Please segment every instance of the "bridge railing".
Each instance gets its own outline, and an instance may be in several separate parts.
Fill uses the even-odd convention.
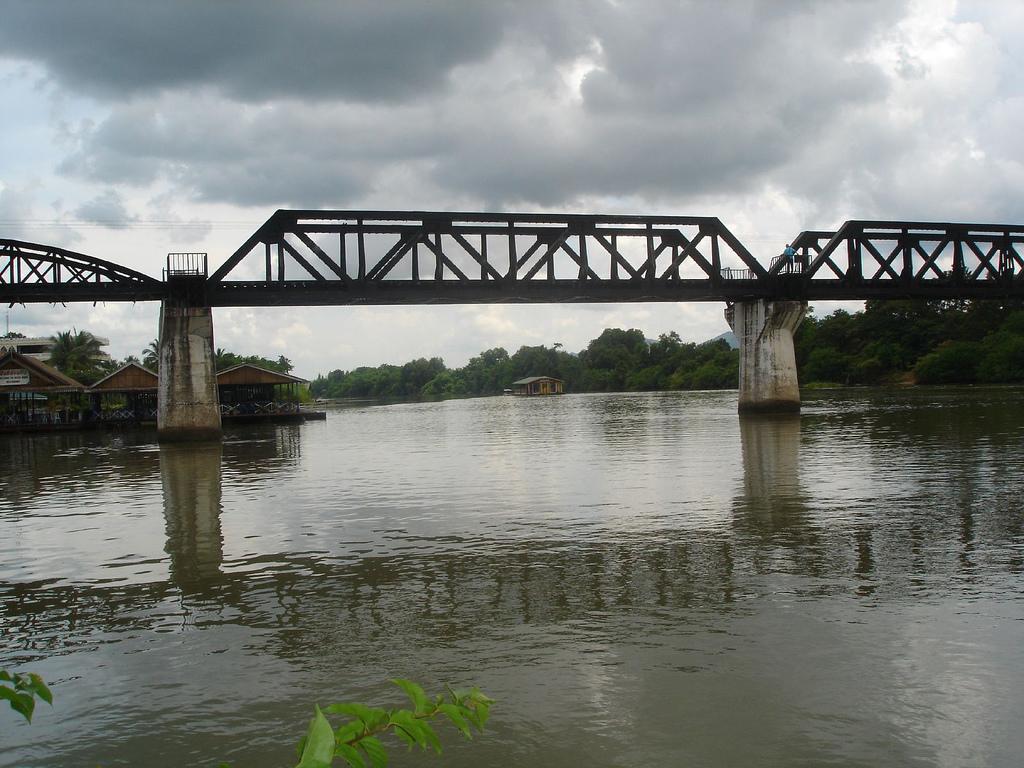
[[[190,277],[199,276],[208,277],[208,254],[201,252],[173,252],[167,254],[167,265],[164,271],[165,280],[169,278],[185,276]]]
[[[738,268],[721,268],[721,275],[724,280],[755,280],[757,277],[753,270]]]

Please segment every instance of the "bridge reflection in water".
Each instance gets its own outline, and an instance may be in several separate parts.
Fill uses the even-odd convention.
[[[952,734],[940,744],[955,753],[970,724],[1019,712],[1019,698],[998,681],[1021,682],[1013,595],[1021,575],[1022,409],[1016,390],[972,390],[967,398],[924,392],[814,394],[803,418],[735,418],[729,394],[582,396],[537,405],[491,400],[354,409],[322,424],[255,430],[191,459],[171,448],[103,451],[103,435],[49,438],[0,442],[0,459],[38,478],[22,487],[19,505],[0,500],[0,523],[10,532],[15,506],[46,531],[84,530],[88,521],[47,516],[72,465],[95,470],[72,481],[77,495],[102,497],[118,477],[150,490],[131,517],[103,512],[108,538],[123,527],[127,542],[110,544],[110,566],[132,551],[140,564],[155,558],[152,574],[89,580],[56,563],[34,581],[7,570],[0,589],[8,662],[43,665],[76,723],[88,723],[96,687],[77,682],[83,668],[105,670],[104,710],[125,732],[159,734],[164,758],[147,742],[116,744],[93,732],[60,741],[61,762],[75,765],[146,756],[158,767],[220,759],[217,730],[235,733],[247,765],[273,765],[286,749],[273,734],[292,733],[312,700],[387,697],[385,678],[399,674],[477,683],[501,696],[503,712],[486,740],[445,750],[451,764],[536,764],[543,753],[568,762],[575,752],[597,766],[626,762],[627,752],[659,765],[684,751],[691,762],[783,765],[830,760],[878,764],[894,753],[920,763],[935,752],[913,734],[933,724],[914,701],[926,700]],[[132,699],[120,678],[144,681],[161,695],[119,709],[110,692]],[[555,446],[549,463],[522,473],[521,458],[535,446]],[[134,524],[157,537],[150,552],[129,535]],[[963,610],[985,613],[984,633]],[[397,469],[382,471],[380,457],[391,456]],[[274,702],[267,701],[266,680],[274,680]]]

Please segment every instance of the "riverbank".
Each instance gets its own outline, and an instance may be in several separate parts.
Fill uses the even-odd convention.
[[[1024,306],[1019,302],[973,302],[869,301],[862,312],[850,313],[840,310],[819,319],[811,312],[795,333],[795,351],[799,380],[812,387],[822,383],[866,386],[920,384],[996,384],[1024,382]],[[570,353],[559,345],[522,347],[512,355],[501,347],[482,352],[460,368],[449,369],[440,358],[420,359],[403,364],[356,368],[350,371],[335,370],[310,382],[313,397],[403,399],[496,395],[508,388],[513,380],[545,374],[563,380],[567,392],[657,391],[735,389],[738,381],[738,352],[723,338],[699,344],[682,342],[677,333],[664,334],[652,341],[639,330],[607,329],[579,353]]]

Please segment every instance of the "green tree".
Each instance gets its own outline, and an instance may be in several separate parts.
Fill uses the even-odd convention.
[[[811,350],[805,369],[806,382],[849,383],[851,363],[850,359],[837,349],[831,346],[822,346]]]
[[[217,347],[214,354],[214,361],[215,369],[219,371],[241,364],[248,364],[283,373],[290,373],[293,367],[291,361],[282,355],[275,360],[256,355],[241,355]]]
[[[110,372],[112,363],[102,350],[102,344],[98,338],[88,331],[73,330],[59,332],[51,337],[52,347],[50,351],[49,364],[71,377],[85,384],[91,384]]]
[[[947,384],[970,383],[976,382],[981,353],[981,345],[975,342],[947,342],[921,358],[916,365],[914,371],[918,382],[924,384]]]
[[[159,362],[159,339],[153,339],[142,352],[142,364],[146,367],[154,371],[158,370]]]
[[[646,366],[649,357],[647,344],[642,332],[637,329],[606,329],[598,338],[593,340],[580,355],[584,368],[584,389],[595,391],[622,391],[627,389],[627,379],[631,372]]]
[[[982,381],[992,383],[1012,383],[1024,381],[1024,335],[1017,335],[1006,333],[1001,333],[986,341],[984,355],[978,366],[978,378]]]

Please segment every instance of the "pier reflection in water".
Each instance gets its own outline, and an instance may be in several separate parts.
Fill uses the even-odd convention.
[[[1017,392],[996,390],[918,402],[912,393],[812,396],[799,419],[736,419],[730,394],[570,396],[542,402],[502,399],[351,409],[332,413],[329,422],[233,432],[224,444],[193,452],[111,444],[0,443],[33,476],[0,501],[3,564],[0,597],[7,666],[30,664],[54,680],[61,717],[40,716],[30,732],[0,724],[8,751],[0,764],[211,764],[222,758],[250,766],[284,765],[312,701],[389,698],[388,676],[477,684],[500,699],[491,734],[470,745],[449,742],[446,765],[624,764],[771,765],[960,764],[1003,765],[1024,746],[1013,724],[1024,718],[1021,586],[1022,415]],[[64,514],[77,500],[89,506],[89,527]],[[88,553],[76,543],[76,530],[91,528]],[[62,548],[77,552],[73,563],[51,556]]]
[[[221,510],[221,467],[223,447],[220,442],[188,446],[180,445],[163,446],[160,452],[160,467],[167,532],[166,552],[170,555],[170,578],[183,592],[198,589],[219,575],[223,557],[223,545],[220,522]]]

